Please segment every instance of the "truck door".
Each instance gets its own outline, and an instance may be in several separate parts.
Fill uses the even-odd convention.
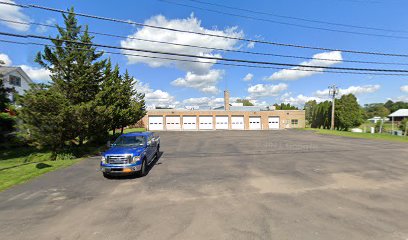
[[[155,146],[155,142],[153,140],[153,135],[151,134],[147,136],[147,150],[148,158],[148,162],[149,164],[152,160],[153,156],[155,152],[156,147]]]

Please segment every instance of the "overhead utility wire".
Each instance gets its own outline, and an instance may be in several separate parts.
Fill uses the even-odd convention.
[[[238,14],[225,12],[217,10],[205,8],[197,6],[193,6],[191,5],[164,0],[160,0],[158,1],[165,2],[171,4],[190,8],[194,8],[202,10],[221,14],[231,16],[247,19],[260,21],[283,25],[309,29],[320,30],[332,32],[336,32],[343,33],[358,35],[371,36],[388,38],[403,39],[408,39],[408,36],[398,36],[381,34],[373,33],[368,33],[352,31],[347,30],[335,29],[328,28],[322,27],[311,26],[293,23],[285,22],[262,18]]]
[[[180,32],[213,37],[229,39],[265,44],[280,46],[285,47],[289,47],[305,49],[309,49],[327,51],[340,51],[350,53],[358,54],[377,55],[393,57],[408,57],[408,54],[387,53],[379,52],[374,52],[353,50],[329,48],[323,47],[319,47],[300,45],[288,43],[284,43],[251,39],[214,34],[197,32],[185,30],[163,27],[140,23],[129,20],[124,20],[105,17],[75,12],[72,12],[76,15],[84,17],[91,18],[108,21],[133,25],[158,29],[172,31],[176,32]],[[70,12],[64,10],[52,8],[36,5],[24,5],[5,2],[0,1],[0,4],[4,4],[23,7],[27,8],[31,7],[45,10],[68,14]]]
[[[67,40],[58,39],[54,38],[30,34],[26,35],[11,33],[4,32],[0,32],[0,36],[1,35],[24,38],[33,38],[47,40],[67,42],[90,46],[102,47],[123,50],[142,52],[174,56],[206,59],[213,60],[233,62],[248,63],[254,64],[269,65],[283,66],[290,67],[298,67],[312,69],[331,69],[338,70],[361,71],[384,72],[393,72],[408,73],[408,70],[396,69],[385,69],[363,68],[337,67],[333,67],[313,65],[307,65],[284,63],[274,62],[260,61],[256,61],[241,59],[235,59],[218,57],[202,56],[170,52],[156,51],[152,50],[132,48],[124,47],[120,47],[102,44],[92,43],[85,43],[77,41]]]
[[[358,71],[381,72],[401,72],[403,73],[408,72],[408,70],[398,69],[389,69],[367,68],[361,68],[339,67],[333,67],[313,65],[306,65],[286,63],[273,62],[259,61],[255,61],[243,59],[224,58],[220,57],[200,56],[196,55],[179,53],[158,51],[143,49],[123,47],[120,47],[102,44],[92,43],[85,43],[77,41],[65,40],[54,38],[30,34],[26,35],[11,33],[4,32],[0,32],[0,35],[15,37],[26,38],[35,38],[39,39],[56,41],[69,42],[88,46],[92,46],[110,48],[124,50],[142,52],[159,54],[175,56],[184,57],[199,58],[213,60],[232,62],[237,62],[257,64],[270,65],[293,67],[309,68],[314,69],[330,69],[341,70]]]
[[[376,27],[362,26],[347,24],[340,23],[336,22],[332,22],[319,20],[304,18],[290,16],[264,12],[241,8],[214,3],[197,0],[185,0],[188,1],[207,5],[220,7],[230,9],[242,11],[258,14],[270,16],[279,18],[297,20],[307,22],[323,24],[338,26],[342,27],[346,27],[359,29],[363,29],[379,31],[393,32],[408,33],[408,31],[404,30],[391,29],[381,28]]]
[[[381,73],[362,72],[338,71],[322,71],[310,69],[289,69],[280,67],[262,66],[257,65],[235,64],[226,63],[218,62],[206,62],[197,60],[185,59],[180,59],[164,57],[151,56],[135,54],[126,53],[114,52],[103,50],[97,50],[98,53],[104,53],[119,55],[140,57],[145,58],[167,60],[183,62],[193,62],[207,64],[212,64],[230,66],[243,67],[256,68],[269,69],[286,70],[293,71],[314,72],[323,73],[350,74],[364,75],[385,76],[408,76],[408,74]],[[50,47],[54,49],[58,47],[48,44],[39,43],[31,42],[20,42],[8,40],[0,39],[0,42],[4,42],[8,43],[24,45],[31,44],[29,45],[45,46]],[[90,49],[71,47],[65,46],[60,48],[69,49],[74,49],[88,51]]]
[[[196,48],[213,50],[230,52],[234,52],[248,54],[256,55],[273,56],[286,58],[290,58],[310,60],[318,60],[336,62],[341,62],[362,63],[367,64],[390,65],[397,65],[408,66],[408,63],[385,62],[371,61],[347,60],[338,60],[322,58],[308,57],[292,55],[276,54],[272,53],[268,53],[248,51],[231,49],[219,48],[210,47],[187,44],[175,43],[163,41],[153,40],[128,36],[124,36],[106,33],[97,32],[93,31],[88,31],[88,33],[104,36],[120,38],[127,39],[131,39],[140,41],[157,43],[178,46],[182,46]],[[32,25],[48,27],[55,28],[59,28],[54,25],[34,22],[24,22],[11,20],[0,18],[0,21],[24,25]],[[85,32],[82,29],[81,32]],[[67,28],[61,27],[63,29]]]

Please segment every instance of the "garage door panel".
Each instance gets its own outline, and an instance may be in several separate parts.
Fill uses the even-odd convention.
[[[167,130],[181,130],[181,125],[180,116],[166,116],[166,126]]]
[[[262,129],[261,122],[261,117],[249,117],[249,129],[252,130],[258,130]]]
[[[197,117],[195,116],[183,116],[183,129],[186,130],[197,130]]]
[[[280,118],[278,117],[269,117],[268,119],[268,123],[269,129],[279,129],[280,127]]]
[[[213,128],[213,117],[211,116],[200,116],[199,119],[199,129],[202,130],[212,130]]]
[[[244,124],[244,116],[232,116],[231,119],[231,129],[239,130],[243,130],[245,129]]]
[[[229,129],[229,117],[227,116],[216,116],[216,129]]]
[[[149,116],[148,119],[148,127],[150,131],[152,131],[163,130],[164,128],[163,120],[163,116]]]

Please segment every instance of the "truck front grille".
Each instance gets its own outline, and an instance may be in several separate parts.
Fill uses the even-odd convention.
[[[110,155],[108,156],[107,157],[107,162],[110,164],[129,164],[131,161],[131,155]]]

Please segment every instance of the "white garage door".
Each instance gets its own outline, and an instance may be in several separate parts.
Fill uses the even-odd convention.
[[[196,116],[183,116],[183,129],[186,130],[197,130],[197,126],[196,121],[197,120]]]
[[[244,130],[244,116],[232,116],[231,119],[231,129],[242,130]]]
[[[199,119],[199,129],[206,130],[212,130],[213,128],[213,117],[211,116],[200,116]]]
[[[279,129],[279,125],[281,124],[279,124],[280,120],[279,117],[269,117],[268,119],[269,129]]]
[[[169,130],[181,130],[180,117],[181,116],[166,116],[166,129]]]
[[[261,117],[249,117],[249,129],[252,130],[258,130],[262,129],[261,126]]]
[[[148,122],[149,131],[162,130],[163,130],[163,117],[161,116],[149,116],[148,120],[149,124]]]
[[[229,121],[229,120],[228,116],[216,116],[216,129],[228,129]]]

